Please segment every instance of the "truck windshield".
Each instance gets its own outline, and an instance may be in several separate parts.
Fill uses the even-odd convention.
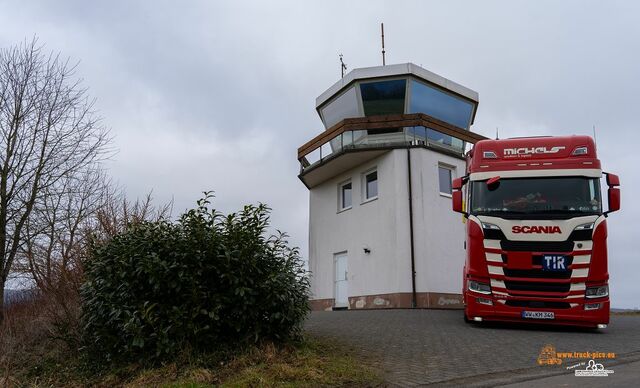
[[[471,187],[471,213],[481,215],[495,215],[499,217],[507,216],[538,215],[568,217],[597,214],[601,214],[601,203],[599,179],[583,177],[545,177],[543,178],[502,178],[497,182],[487,186],[487,181],[473,181]]]

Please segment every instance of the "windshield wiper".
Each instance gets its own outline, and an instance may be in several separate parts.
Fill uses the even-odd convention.
[[[527,213],[525,211],[507,210],[487,210],[485,211],[476,211],[475,214],[523,214]]]
[[[543,214],[549,214],[558,213],[563,214],[584,213],[590,213],[587,211],[564,209],[546,209],[544,210],[531,210],[530,213]]]

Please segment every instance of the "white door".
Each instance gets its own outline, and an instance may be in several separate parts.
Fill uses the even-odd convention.
[[[347,270],[347,254],[345,253],[335,254],[335,307],[348,307],[348,293]]]

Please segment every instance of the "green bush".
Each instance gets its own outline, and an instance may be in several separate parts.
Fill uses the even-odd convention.
[[[92,247],[90,258],[86,264],[86,280],[82,287],[84,333],[86,348],[91,356],[107,360],[139,358],[146,359],[163,359],[183,349],[210,350],[239,343],[256,342],[264,339],[283,341],[299,337],[308,308],[309,281],[297,248],[290,248],[283,233],[267,238],[266,231],[269,221],[269,210],[265,205],[245,206],[242,211],[225,216],[210,208],[209,194],[198,202],[198,208],[187,211],[176,221],[145,222],[134,225],[108,242]]]

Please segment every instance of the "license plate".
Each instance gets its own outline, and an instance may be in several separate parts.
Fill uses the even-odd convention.
[[[543,255],[542,260],[542,266],[544,271],[567,271],[567,257],[563,255]]]
[[[522,318],[533,319],[554,319],[555,317],[554,312],[550,312],[530,311],[522,311]]]

